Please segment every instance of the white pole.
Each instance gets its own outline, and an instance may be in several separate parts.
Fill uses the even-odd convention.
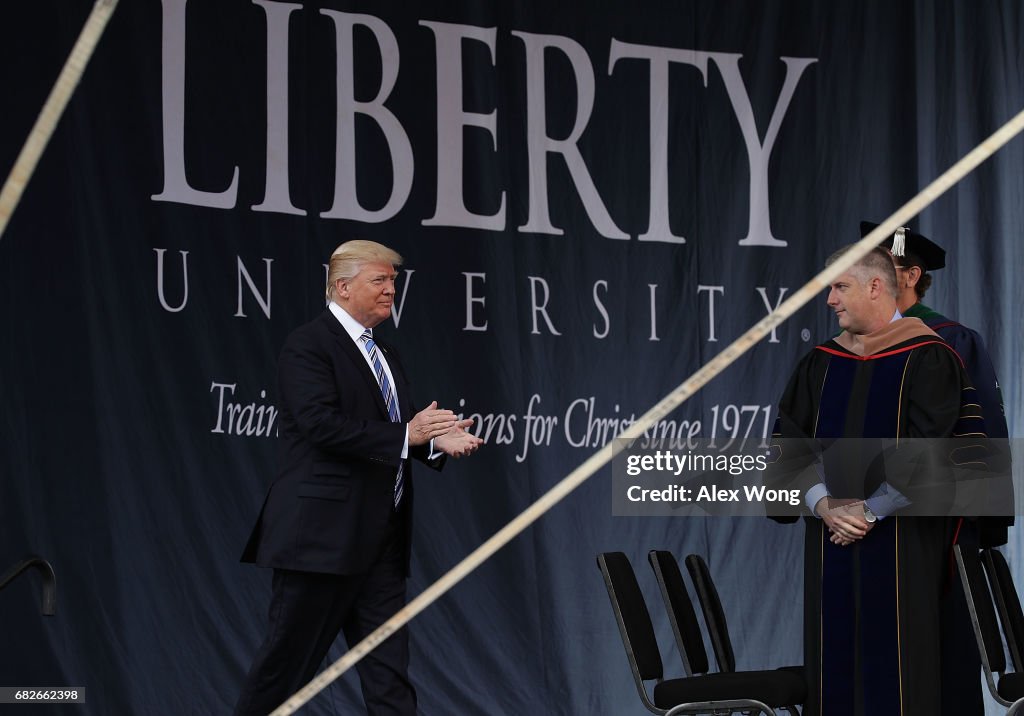
[[[0,193],[0,239],[12,215],[68,103],[119,0],[97,0],[91,12],[14,165]]]

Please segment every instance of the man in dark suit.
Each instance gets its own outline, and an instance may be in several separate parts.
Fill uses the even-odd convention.
[[[464,430],[472,421],[459,421],[451,410],[438,409],[436,401],[415,414],[407,377],[394,350],[376,342],[370,330],[390,316],[399,254],[384,246],[370,241],[349,241],[333,252],[328,273],[328,310],[289,335],[280,355],[278,369],[282,461],[241,559],[274,569],[268,631],[247,677],[234,713],[265,716],[312,678],[340,630],[352,647],[403,607],[409,561],[413,489],[410,456],[439,470],[447,454],[457,458],[475,451],[483,441]],[[356,665],[368,713],[411,716],[416,712],[416,696],[408,677],[408,635],[403,628]]]

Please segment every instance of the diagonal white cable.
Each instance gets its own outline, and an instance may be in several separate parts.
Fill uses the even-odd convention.
[[[11,217],[68,103],[119,0],[97,0],[36,121],[0,193],[0,236],[1,238]]]
[[[665,417],[800,308],[817,295],[885,238],[891,235],[1024,129],[1024,110],[989,137],[857,243],[841,258],[814,277],[774,311],[756,324],[671,392],[617,437],[628,440],[637,438],[655,422]],[[614,441],[595,453],[530,506],[382,625],[272,712],[271,716],[285,716],[293,713],[360,660],[398,629],[402,627],[535,521],[612,459],[621,442]]]

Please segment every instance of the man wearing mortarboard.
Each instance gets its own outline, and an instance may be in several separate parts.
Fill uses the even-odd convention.
[[[892,255],[897,274],[897,306],[902,316],[920,318],[925,324],[951,345],[961,358],[977,392],[983,411],[989,437],[1002,439],[1008,436],[1002,396],[991,358],[980,335],[975,331],[921,303],[934,278],[930,272],[946,267],[946,251],[929,239],[904,227],[879,245]],[[1001,528],[982,538],[990,541],[982,546],[995,546],[1007,543],[1005,524]],[[878,225],[867,222],[860,222],[861,235],[865,236]]]
[[[933,280],[932,272],[946,267],[946,251],[930,239],[903,226],[879,245],[891,254],[897,274],[897,306],[903,316],[919,318],[955,349],[963,361],[965,369],[975,388],[985,421],[986,431],[999,460],[992,465],[992,470],[1009,472],[1008,432],[1001,393],[992,361],[980,334],[924,305],[922,301]],[[942,714],[949,716],[981,716],[984,712],[980,675],[981,663],[962,586],[955,578],[942,602]],[[1007,544],[1007,527],[1013,523],[1013,517],[995,516],[977,516],[960,524],[957,541],[966,548],[990,547]],[[1006,499],[1012,504],[1012,485],[1002,493],[1003,514],[1007,514]],[[865,236],[878,226],[874,222],[860,222],[861,235]]]

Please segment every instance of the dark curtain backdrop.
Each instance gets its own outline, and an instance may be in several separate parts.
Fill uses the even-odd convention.
[[[288,331],[323,310],[324,263],[336,244],[355,237],[383,241],[405,255],[395,317],[380,328],[403,354],[421,404],[433,399],[477,420],[488,444],[470,460],[452,461],[440,476],[419,471],[411,594],[417,594],[613,436],[617,420],[639,415],[818,271],[829,253],[857,238],[860,219],[880,221],[1024,106],[1024,18],[1017,2],[366,2],[122,1],[0,244],[0,569],[31,551],[48,557],[59,575],[58,615],[39,617],[34,576],[0,591],[0,685],[85,686],[89,704],[54,711],[96,714],[208,714],[228,712],[264,629],[270,574],[237,561],[275,467],[275,357]],[[742,669],[794,663],[800,658],[801,530],[757,519],[612,517],[610,470],[602,471],[412,623],[413,675],[424,714],[614,714],[641,710],[594,558],[599,551],[622,550],[634,560],[652,609],[670,676],[682,672],[644,555],[652,547],[704,554],[721,589]],[[1002,381],[1011,435],[1021,435],[1020,326],[1024,141],[1019,138],[912,222],[949,251],[926,301],[984,334]],[[785,381],[799,356],[835,329],[823,298],[806,307],[675,413],[663,429],[763,438]],[[10,168],[92,4],[37,0],[5,6],[0,57],[4,94],[0,166]],[[359,697],[348,677],[308,707],[308,713],[345,713]],[[1020,576],[1016,529],[1008,552]]]

